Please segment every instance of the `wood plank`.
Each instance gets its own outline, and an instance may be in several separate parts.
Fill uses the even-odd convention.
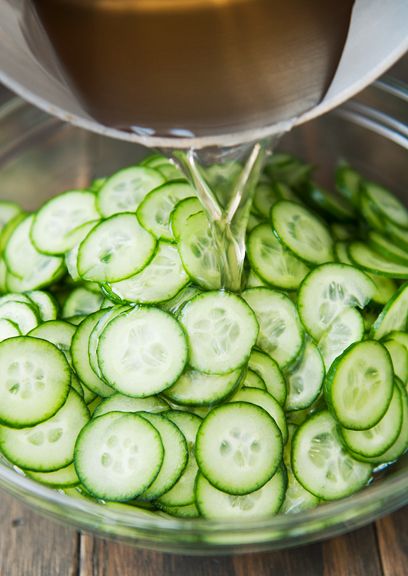
[[[77,563],[79,541],[77,533],[72,529],[64,527],[52,521],[42,517],[3,492],[0,492],[0,576],[77,576],[78,572],[78,561]]]
[[[323,576],[382,576],[382,568],[377,543],[374,525],[371,525],[352,532],[343,536],[322,542],[324,565]]]
[[[378,543],[383,569],[384,576],[407,576],[408,572],[408,507],[405,507],[391,515],[379,520],[376,524]]]

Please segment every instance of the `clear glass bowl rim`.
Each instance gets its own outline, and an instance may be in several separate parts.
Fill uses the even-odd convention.
[[[162,542],[168,543],[168,549],[177,544],[171,538],[177,535],[179,543],[182,536],[212,537],[223,534],[229,536],[252,533],[249,542],[244,538],[243,543],[253,547],[260,543],[267,543],[265,532],[270,533],[270,543],[277,542],[279,533],[287,546],[291,537],[301,536],[303,542],[322,537],[322,526],[333,527],[331,533],[345,531],[348,525],[354,528],[401,507],[408,502],[408,468],[395,472],[383,482],[375,483],[363,490],[347,498],[327,503],[311,510],[291,515],[278,515],[264,520],[247,520],[243,523],[236,520],[224,521],[201,519],[186,519],[156,516],[140,516],[130,508],[121,507],[117,509],[102,505],[91,500],[77,499],[45,486],[17,473],[11,468],[0,463],[0,487],[38,509],[80,526],[109,535],[109,525],[135,531],[135,537],[149,541],[149,535],[160,533]],[[387,116],[352,100],[329,114],[338,114],[403,146],[408,149],[407,127]],[[380,90],[389,93],[403,101],[408,102],[408,87],[398,82],[383,80],[373,85]],[[16,109],[16,105],[22,109],[32,106],[15,97],[12,104],[8,101],[0,110],[0,119],[4,119],[8,109]],[[216,549],[219,544],[211,538],[208,543],[202,542],[204,552],[207,547]],[[228,542],[220,540],[219,547],[229,547]],[[239,546],[239,539],[234,539],[230,546]]]

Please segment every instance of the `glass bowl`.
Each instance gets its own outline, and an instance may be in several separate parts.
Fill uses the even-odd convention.
[[[235,552],[256,551],[293,546],[329,537],[356,528],[408,503],[408,459],[406,455],[370,486],[348,498],[323,505],[316,509],[293,515],[279,516],[266,520],[241,523],[229,521],[188,520],[162,517],[132,510],[129,506],[100,504],[86,499],[73,498],[45,487],[19,474],[4,461],[0,462],[0,487],[39,511],[76,527],[130,542],[138,546],[176,553],[199,554],[221,554]],[[149,152],[140,146],[113,140],[65,124],[16,98],[0,107],[0,197],[16,200],[27,209],[34,209],[47,198],[65,189],[84,186],[92,179],[106,174],[142,158]],[[408,132],[406,123],[408,92],[404,86],[391,81],[383,81],[375,84],[341,108],[296,129],[282,140],[279,149],[292,152],[319,166],[317,176],[321,184],[333,185],[333,170],[339,159],[347,160],[366,176],[387,185],[408,202],[408,172],[406,168],[408,141]]]

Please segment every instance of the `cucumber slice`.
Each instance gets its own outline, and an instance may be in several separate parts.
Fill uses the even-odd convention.
[[[173,242],[174,238],[170,224],[170,217],[173,210],[179,202],[188,198],[195,197],[195,192],[191,185],[184,180],[165,183],[151,192],[146,196],[137,209],[137,216],[141,224],[157,238]]]
[[[89,361],[88,348],[90,335],[100,319],[106,314],[106,310],[101,310],[90,315],[85,319],[81,323],[78,327],[72,341],[71,351],[73,364],[74,368],[80,379],[90,390],[103,397],[107,397],[113,395],[115,391],[98,377],[93,370]]]
[[[230,400],[230,402],[246,402],[263,408],[273,419],[281,432],[283,444],[286,443],[288,436],[288,431],[284,412],[282,408],[275,398],[272,395],[265,391],[257,389],[242,387]]]
[[[308,267],[279,241],[272,231],[268,224],[260,224],[251,233],[248,239],[247,244],[248,258],[252,267],[255,272],[263,281],[272,286],[286,290],[292,290],[297,289],[302,281],[309,271]]]
[[[327,500],[333,500],[345,497],[357,491],[367,484],[371,476],[372,469],[371,465],[357,461],[344,449],[337,431],[337,423],[327,410],[323,410],[310,417],[299,427],[294,436],[292,446],[292,467],[297,480],[303,487],[317,497]]]
[[[61,488],[77,486],[80,482],[75,470],[74,464],[72,463],[67,466],[51,472],[45,472],[25,471],[25,473],[29,478],[53,488]]]
[[[398,386],[394,385],[392,399],[386,412],[379,422],[373,428],[358,431],[341,428],[341,435],[348,449],[358,458],[357,453],[365,457],[371,457],[380,456],[394,444],[400,432],[402,424],[402,398]]]
[[[34,245],[37,250],[46,254],[56,255],[65,253],[72,248],[77,243],[76,234],[70,234],[83,224],[101,218],[96,206],[96,197],[94,193],[86,190],[71,190],[57,196],[45,203],[34,217],[31,228],[30,236]]]
[[[134,214],[122,213],[113,216],[103,221],[91,230],[79,247],[77,264],[79,274],[84,280],[102,282],[116,282],[129,277],[145,268],[153,256],[156,248],[156,242],[152,234],[142,227]]]
[[[135,414],[126,414],[113,412],[99,417],[89,422],[82,430],[77,441],[75,451],[75,469],[86,490],[94,497],[112,501],[127,501],[135,498],[144,492],[152,483],[158,475],[163,462],[164,452],[160,436],[156,429],[144,418]]]
[[[353,206],[358,207],[360,198],[360,191],[362,179],[360,174],[356,170],[345,164],[337,166],[335,177],[336,188]]]
[[[11,201],[4,200],[0,200],[0,233],[9,222],[22,212],[22,208],[16,203]]]
[[[368,239],[371,247],[385,258],[397,263],[407,266],[408,264],[408,255],[405,249],[402,248],[388,239],[378,232],[372,230],[368,232]]]
[[[130,308],[127,306],[115,306],[108,309],[102,317],[98,320],[89,337],[88,344],[88,348],[89,364],[96,375],[103,380],[102,374],[98,363],[97,350],[100,336],[109,322],[123,312]]]
[[[206,374],[193,369],[189,369],[184,372],[173,386],[165,390],[164,394],[166,398],[179,405],[190,406],[211,406],[219,403],[232,394],[239,384],[241,377],[241,370],[237,369],[232,372],[222,375],[218,375]]]
[[[343,221],[349,221],[355,219],[355,212],[352,204],[342,196],[335,195],[329,192],[322,187],[312,182],[307,182],[302,191],[313,206],[327,216],[332,219],[334,218]]]
[[[160,392],[171,386],[179,378],[185,367],[188,355],[186,339],[181,327],[171,315],[158,309],[141,307],[124,312],[112,320],[106,327],[100,337],[97,352],[99,366],[104,379],[116,390],[126,395],[137,397],[151,396]]]
[[[183,506],[167,506],[156,503],[160,505],[160,510],[171,516],[179,518],[198,518],[200,515],[195,503]]]
[[[281,369],[285,368],[295,361],[298,357],[303,347],[304,341],[304,331],[299,319],[296,308],[289,298],[282,293],[265,288],[253,288],[243,292],[242,296],[253,310],[259,323],[259,333],[257,341],[257,346],[270,355],[278,364]]]
[[[349,246],[349,254],[351,259],[356,266],[366,271],[392,278],[401,279],[408,279],[408,262],[406,265],[397,263],[389,260],[389,258],[383,256],[362,242],[352,242]]]
[[[342,242],[350,240],[356,237],[357,231],[352,225],[335,222],[331,224],[331,230],[332,234],[336,240]]]
[[[180,320],[187,333],[190,351],[190,364],[194,369],[210,374],[226,374],[244,365],[247,361],[258,334],[258,326],[255,316],[249,306],[239,297],[231,293],[221,292],[210,292],[197,296],[188,302],[183,308],[180,315]]]
[[[8,428],[4,426],[0,427],[0,448],[4,455],[12,462],[19,467],[36,471],[54,471],[65,467],[73,461],[75,443],[79,433],[89,420],[89,412],[84,402],[75,391],[71,390],[65,403],[56,414],[47,420],[32,427],[20,429]]]
[[[393,331],[406,331],[408,327],[408,283],[404,283],[389,301],[386,305],[373,325],[370,336],[373,338],[378,340],[383,338]]]
[[[8,320],[14,323],[18,328],[21,334],[25,335],[36,327],[39,323],[39,319],[37,313],[38,309],[36,306],[16,301],[10,301],[0,305],[0,319]]]
[[[323,359],[327,372],[335,359],[343,354],[343,353],[350,345],[363,339],[364,335],[364,321],[360,313],[354,308],[345,308],[341,313],[337,315],[323,334],[318,343],[318,347]]]
[[[327,375],[325,383],[325,390],[326,398],[337,419],[343,427],[355,430],[366,430],[376,425],[386,413],[392,397],[393,389],[393,372],[391,359],[385,347],[377,341],[367,340],[351,345],[345,353],[334,361]]]
[[[93,291],[84,287],[78,287],[71,292],[64,304],[62,310],[62,317],[66,318],[85,315],[86,316],[100,310],[103,299],[103,295],[100,293],[96,293]]]
[[[254,270],[250,269],[249,273],[247,277],[246,286],[247,290],[249,288],[264,287],[268,287],[268,284],[261,279],[256,273]]]
[[[319,499],[304,488],[297,480],[293,472],[291,462],[292,442],[293,436],[298,426],[291,424],[288,426],[289,432],[289,438],[284,450],[284,462],[287,474],[287,487],[283,504],[282,502],[281,512],[285,514],[291,514],[304,511],[315,507],[319,504]]]
[[[286,375],[286,379],[288,386],[288,392],[285,406],[287,411],[299,410],[309,408],[319,395],[321,391],[325,374],[325,369],[321,355],[317,347],[312,341],[307,340],[300,361]]]
[[[264,218],[269,218],[271,208],[281,198],[271,183],[260,182],[256,187],[255,190],[253,202],[253,206],[258,213]]]
[[[201,202],[195,197],[188,197],[176,204],[170,216],[170,226],[173,238],[178,242],[182,236],[184,230],[190,216],[199,213],[203,213],[203,208]]]
[[[61,320],[54,320],[45,322],[32,330],[29,334],[30,337],[43,339],[48,341],[55,345],[64,355],[70,365],[72,365],[72,359],[70,351],[73,337],[76,331],[76,327],[69,323]]]
[[[53,296],[47,292],[36,290],[28,291],[27,295],[34,305],[38,308],[41,320],[44,322],[51,320],[56,320],[58,313],[58,306],[56,301]]]
[[[87,222],[71,232],[75,235],[76,239],[76,243],[70,250],[65,253],[64,258],[65,265],[69,274],[74,282],[79,282],[81,279],[80,275],[78,271],[78,254],[80,246],[82,242],[91,231],[99,224],[100,220],[96,220]]]
[[[402,345],[404,346],[408,353],[408,332],[396,331],[392,331],[394,332],[389,333],[385,338],[386,341],[390,341],[397,342]]]
[[[142,494],[142,498],[148,500],[153,500],[158,498],[171,489],[181,477],[187,465],[188,459],[188,448],[186,440],[179,428],[172,422],[163,416],[156,414],[141,412],[139,414],[153,425],[159,433],[161,438],[164,450],[163,462],[158,475],[146,491]]]
[[[319,218],[307,209],[298,203],[284,200],[274,205],[271,212],[272,225],[281,241],[300,259],[312,264],[321,264],[333,260],[333,241],[329,231]]]
[[[298,308],[301,319],[309,333],[318,341],[332,322],[345,308],[354,307],[364,308],[375,292],[375,286],[367,275],[354,267],[343,264],[333,263],[320,266],[309,273],[301,285],[298,295]]]
[[[102,401],[96,408],[92,417],[97,417],[112,412],[131,412],[158,413],[168,410],[168,404],[162,399],[156,396],[152,396],[145,398],[133,398],[116,393],[112,396]]]
[[[392,362],[394,373],[404,384],[408,381],[408,352],[404,345],[396,341],[392,340],[387,340],[383,342],[390,355]]]
[[[404,204],[394,195],[388,190],[382,186],[370,182],[364,184],[364,191],[366,195],[376,211],[381,214],[382,217],[390,221],[394,224],[402,228],[408,228],[408,211]]]
[[[244,383],[244,387],[253,388],[263,390],[267,391],[266,390],[266,386],[264,382],[260,376],[255,372],[249,369],[248,368],[245,378]]]
[[[191,284],[189,284],[179,292],[172,298],[166,301],[160,303],[160,308],[165,311],[170,312],[177,317],[185,304],[196,296],[202,294],[202,290],[195,286]]]
[[[384,230],[386,222],[380,213],[376,210],[374,205],[368,197],[363,188],[362,190],[360,200],[360,206],[359,206],[362,217],[362,220],[368,222],[369,226],[378,231],[381,232]]]
[[[28,290],[33,290],[50,284],[62,274],[64,269],[64,261],[59,257],[43,255],[34,247],[30,237],[30,231],[34,222],[34,215],[28,216],[17,225],[10,237],[4,251],[4,257],[8,271],[13,275],[19,278],[21,282],[19,287],[19,291]],[[8,277],[7,281],[10,288],[10,280]]]
[[[0,342],[13,337],[21,336],[21,332],[16,324],[10,320],[6,319],[0,319]]]
[[[63,355],[55,346],[48,342],[28,337],[17,337],[0,342],[0,421],[6,425],[16,428],[35,425],[53,416],[65,402],[70,386],[71,375],[69,367]]]
[[[78,379],[74,373],[72,373],[71,376],[71,387],[84,401],[86,404],[84,397],[84,392],[83,388]]]
[[[270,415],[262,408],[246,402],[235,402],[214,408],[204,420],[200,427],[197,435],[196,450],[196,458],[200,471],[213,486],[229,494],[240,495],[253,492],[266,484],[273,476],[279,467],[282,456],[282,437],[278,427]]]
[[[97,205],[100,212],[104,218],[123,212],[135,212],[137,208],[145,196],[152,190],[165,182],[165,178],[156,170],[152,168],[144,166],[134,166],[119,171],[108,178],[98,192],[97,201]]]
[[[122,281],[109,284],[107,288],[112,297],[126,302],[143,303],[159,303],[175,297],[186,285],[189,281],[189,278],[183,267],[177,248],[173,245],[163,241],[159,242],[157,251],[150,263],[140,272]]]
[[[182,232],[178,244],[178,248],[183,265],[190,277],[198,284],[208,290],[221,288],[221,281],[219,257],[211,232],[207,216],[201,212],[189,217]]]
[[[195,484],[198,468],[195,456],[195,445],[197,432],[202,421],[202,419],[196,415],[191,413],[178,411],[170,411],[164,414],[170,420],[179,428],[186,439],[187,443],[189,457],[187,465],[183,473],[173,488],[160,497],[157,502],[159,506],[186,506],[195,503]]]
[[[244,495],[232,495],[217,489],[201,474],[198,475],[196,486],[196,500],[198,509],[204,518],[213,519],[240,519],[244,520],[254,518],[259,519],[274,516],[279,510],[282,504],[284,498],[286,487],[286,476],[280,468],[272,478],[261,488],[251,493]]]
[[[384,225],[383,229],[381,231],[385,230],[385,231],[389,236],[393,242],[403,249],[408,250],[408,229],[403,229],[397,226],[392,223],[387,221]],[[0,247],[1,245],[1,238],[0,240]]]
[[[285,402],[287,394],[287,388],[285,380],[281,371],[278,365],[269,355],[254,349],[251,353],[248,364],[249,370],[248,372],[253,371],[260,377],[264,383],[267,391],[283,406]],[[246,379],[245,386],[249,386]]]
[[[399,388],[401,394],[402,406],[402,424],[400,432],[396,440],[393,445],[379,456],[368,458],[364,458],[364,461],[369,462],[375,465],[390,463],[396,460],[406,452],[408,448],[408,396],[405,388],[396,381],[396,384]],[[362,459],[363,457],[357,456]]]

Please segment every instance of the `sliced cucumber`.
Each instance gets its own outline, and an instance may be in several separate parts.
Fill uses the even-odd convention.
[[[318,347],[323,359],[326,370],[329,370],[334,360],[342,354],[350,345],[363,339],[364,335],[364,321],[360,313],[354,308],[346,308],[337,315],[321,337],[318,343]]]
[[[202,290],[194,285],[189,284],[179,292],[172,298],[166,301],[160,303],[160,308],[168,312],[170,312],[177,317],[185,304],[196,296],[202,294]]]
[[[383,257],[400,264],[407,266],[408,264],[408,256],[407,251],[391,241],[378,232],[372,230],[368,232],[368,236],[369,242],[371,246],[376,252],[380,253]]]
[[[196,451],[197,462],[201,472],[213,486],[229,494],[240,495],[253,492],[266,484],[273,476],[279,467],[282,456],[282,437],[278,427],[270,415],[262,408],[246,402],[234,402],[213,409],[202,423],[197,434]]]
[[[201,203],[197,197],[188,197],[176,204],[170,216],[170,225],[173,238],[178,242],[182,236],[185,227],[190,217],[191,216],[198,213],[203,213],[203,208]]]
[[[304,186],[302,191],[306,196],[312,205],[318,210],[332,219],[334,218],[343,221],[349,221],[355,219],[355,212],[353,206],[346,198],[330,193],[322,187],[310,181]]]
[[[239,297],[229,292],[208,292],[194,298],[183,307],[180,316],[180,320],[186,331],[190,350],[190,364],[194,369],[210,374],[226,374],[244,365],[247,361],[258,334],[258,325],[254,314],[248,305]]]
[[[243,292],[242,296],[253,310],[259,323],[259,333],[257,341],[257,346],[270,355],[278,364],[280,368],[285,368],[295,361],[301,352],[304,341],[304,331],[299,319],[296,308],[289,298],[280,292],[264,288],[253,288]]]
[[[221,282],[219,256],[213,239],[211,233],[207,216],[201,212],[189,217],[181,234],[178,244],[178,248],[183,265],[187,272],[194,281],[205,289],[216,289],[220,288]]]
[[[274,234],[268,224],[260,224],[251,233],[247,242],[248,258],[252,267],[255,272],[263,281],[272,286],[286,290],[292,290],[297,289],[309,270],[307,266],[280,242]]]
[[[269,355],[257,350],[253,350],[251,353],[248,364],[249,369],[248,374],[251,370],[260,377],[264,383],[267,391],[283,406],[285,403],[287,392],[287,388],[285,380],[281,371],[278,365]],[[249,386],[246,379],[245,386]]]
[[[333,500],[345,497],[359,490],[369,481],[372,470],[372,465],[357,461],[344,449],[337,431],[337,423],[327,410],[323,410],[310,417],[299,427],[294,436],[292,446],[292,468],[298,482],[307,490],[319,498],[326,500]]]
[[[318,341],[332,322],[345,308],[354,307],[364,308],[375,292],[375,286],[368,276],[356,268],[344,264],[332,263],[320,266],[314,270],[306,277],[301,286],[298,295],[298,307],[300,316],[307,330]]]
[[[408,228],[408,211],[404,204],[395,196],[392,193],[382,186],[370,182],[364,184],[364,191],[366,195],[376,211],[384,218],[396,225],[403,228]]]
[[[271,183],[260,182],[256,187],[253,202],[253,206],[258,213],[264,218],[269,218],[271,208],[277,201],[281,199],[280,195],[278,195],[276,190]]]
[[[349,246],[349,254],[351,259],[355,265],[363,270],[380,275],[397,279],[408,279],[408,264],[399,264],[390,260],[389,258],[383,256],[362,242],[352,242]]]
[[[152,396],[145,398],[133,398],[116,393],[112,396],[103,400],[96,408],[93,414],[93,417],[97,417],[110,412],[130,412],[159,413],[168,410],[168,404],[162,399],[156,396]]]
[[[346,164],[342,164],[337,167],[335,175],[336,187],[339,192],[356,207],[359,207],[360,193],[360,188],[362,179],[360,174],[355,170]]]
[[[238,369],[223,375],[216,375],[208,374],[191,369],[189,369],[184,372],[173,386],[165,390],[164,394],[166,398],[179,405],[190,406],[211,406],[219,403],[232,394],[235,389],[239,384],[242,371]]]
[[[153,500],[158,498],[171,489],[181,477],[187,465],[189,455],[186,439],[178,427],[168,419],[158,414],[154,414],[145,412],[138,413],[153,425],[159,433],[161,438],[164,450],[163,462],[158,475],[153,482],[142,495],[142,499]]]
[[[337,419],[343,427],[355,430],[366,430],[376,425],[386,413],[392,397],[393,389],[393,372],[391,359],[385,347],[377,341],[367,340],[352,345],[338,358],[333,363],[328,373],[325,383],[326,398]]]
[[[100,215],[96,206],[96,197],[94,193],[86,190],[71,190],[57,196],[46,202],[35,216],[32,223],[30,235],[32,241],[37,250],[46,254],[57,255],[62,254],[73,248],[77,241],[76,234],[70,234],[84,223],[99,219]]]
[[[100,317],[92,331],[89,337],[88,344],[88,348],[89,364],[96,375],[103,380],[102,374],[99,365],[97,354],[97,350],[100,336],[107,325],[114,318],[130,308],[127,306],[114,306],[105,311],[105,314]]]
[[[245,377],[244,384],[245,387],[258,389],[266,391],[266,387],[265,383],[259,375],[255,372],[249,369],[248,369]]]
[[[282,504],[284,498],[286,486],[286,476],[280,468],[269,481],[264,486],[253,492],[245,495],[232,495],[215,488],[202,474],[198,474],[196,486],[196,498],[197,506],[201,514],[204,518],[215,519],[238,519],[267,518],[275,515],[279,510]]]
[[[371,337],[378,340],[383,338],[393,331],[406,331],[408,328],[408,283],[404,283],[389,301],[384,308],[373,325],[371,331]]]
[[[82,430],[77,441],[75,451],[75,465],[76,471],[82,483],[87,491],[96,498],[113,501],[127,501],[135,498],[144,492],[152,483],[158,475],[163,462],[164,452],[160,436],[156,429],[144,418],[135,414],[127,414],[112,412],[90,421]]]
[[[321,391],[325,374],[325,370],[322,357],[316,345],[307,339],[301,358],[298,362],[286,375],[286,379],[288,386],[288,392],[285,407],[287,411],[299,410],[309,408],[319,395]]]
[[[159,393],[175,383],[183,371],[187,361],[188,353],[186,339],[182,329],[175,319],[169,314],[158,309],[141,307],[123,313],[112,320],[106,327],[100,337],[97,352],[99,366],[102,374],[107,383],[121,393],[136,397],[144,397]]]
[[[135,212],[137,208],[145,196],[152,190],[165,182],[165,178],[156,170],[152,168],[144,166],[134,166],[117,172],[107,179],[98,192],[97,203],[98,208],[103,217],[108,217],[121,212]]]
[[[405,346],[399,342],[392,340],[387,340],[382,342],[388,351],[391,358],[393,367],[394,373],[403,383],[408,383],[408,352]]]
[[[321,220],[306,208],[298,203],[284,200],[274,205],[271,212],[272,224],[282,242],[300,259],[312,264],[321,264],[333,260],[333,241],[328,230]]]
[[[28,337],[17,337],[6,340],[0,343],[0,421],[6,425],[17,428],[33,426],[53,416],[63,405],[69,392],[71,376],[69,367],[63,354],[52,344],[46,341]]]
[[[122,213],[111,217],[103,221],[91,230],[79,247],[77,264],[79,274],[84,280],[102,282],[116,282],[127,278],[143,269],[153,257],[156,247],[156,242],[152,234],[142,227],[134,214]]]
[[[77,486],[80,482],[75,470],[74,464],[72,463],[65,467],[51,472],[45,472],[25,471],[25,473],[29,478],[53,488],[63,488]]]
[[[157,251],[150,263],[140,272],[122,281],[109,284],[107,288],[112,297],[126,302],[145,303],[159,303],[175,297],[186,285],[189,281],[189,277],[184,269],[177,248],[173,245],[163,241],[159,242]]]
[[[147,195],[137,209],[137,216],[141,224],[148,230],[158,239],[170,241],[174,240],[172,229],[170,225],[170,216],[176,206],[179,202],[188,198],[195,197],[195,190],[184,180],[179,181],[174,181],[162,185],[151,192]]]
[[[39,471],[51,471],[58,470],[73,462],[74,454],[74,446],[79,433],[89,420],[89,412],[84,402],[75,391],[71,390],[65,403],[54,416],[43,422],[31,427],[19,429],[8,428],[3,425],[0,429],[0,449],[7,458],[16,465],[24,469]]]
[[[79,248],[82,242],[91,231],[99,224],[100,220],[96,220],[87,222],[71,232],[75,235],[76,239],[76,243],[70,250],[65,253],[64,258],[65,265],[70,276],[75,282],[79,282],[81,279],[80,275],[78,271],[78,256]]]
[[[197,432],[202,421],[201,418],[194,414],[172,410],[165,414],[181,431],[186,439],[187,443],[189,456],[187,465],[183,473],[172,489],[163,495],[158,500],[159,506],[187,506],[195,503],[195,484],[198,468],[195,456],[195,445]]]
[[[401,392],[399,390],[398,386],[394,386],[392,398],[388,408],[385,414],[375,426],[366,430],[349,430],[345,428],[341,428],[341,434],[347,448],[355,454],[360,454],[365,457],[371,457],[380,456],[394,444],[401,430],[403,413]]]
[[[286,443],[288,436],[288,431],[284,412],[282,408],[275,398],[266,391],[250,388],[242,387],[230,400],[230,402],[246,402],[263,408],[273,419],[281,432],[283,444]]]
[[[60,350],[63,352],[69,364],[72,365],[72,360],[70,351],[73,337],[76,331],[76,327],[69,323],[61,320],[50,320],[52,321],[45,322],[33,329],[29,334],[30,337],[43,339],[48,341],[55,345]]]
[[[28,216],[17,225],[8,241],[4,251],[4,256],[7,268],[13,279],[14,275],[20,282],[18,287],[19,291],[30,290],[34,290],[50,284],[60,277],[65,270],[63,259],[59,257],[41,254],[34,246],[30,238],[30,232],[34,219],[34,215]],[[7,281],[9,289],[14,288],[18,282],[14,282],[12,287],[10,280],[8,276]]]
[[[40,317],[43,322],[56,319],[58,314],[58,306],[56,301],[52,295],[47,292],[42,291],[38,290],[28,291],[27,296],[39,310]]]
[[[72,341],[71,351],[73,364],[74,368],[80,379],[90,390],[103,397],[107,397],[113,395],[115,391],[98,377],[93,370],[90,364],[88,352],[88,347],[90,335],[100,319],[106,314],[106,310],[101,310],[88,316],[78,327]]]
[[[13,337],[21,336],[20,330],[17,324],[8,319],[0,318],[0,342]]]
[[[62,310],[62,314],[63,318],[86,315],[87,316],[99,310],[103,300],[103,296],[101,293],[97,293],[85,287],[78,287],[71,292],[64,304]]]

